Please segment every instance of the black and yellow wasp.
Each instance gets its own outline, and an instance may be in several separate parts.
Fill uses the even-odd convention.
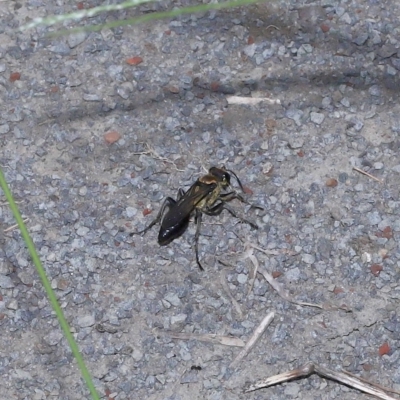
[[[225,209],[233,216],[248,224],[254,229],[258,229],[258,226],[252,222],[237,216],[233,210],[225,204],[233,199],[237,199],[244,203],[249,204],[244,198],[231,187],[231,174],[235,177],[241,190],[245,192],[241,182],[234,172],[225,168],[211,167],[206,175],[199,178],[186,192],[180,188],[178,192],[177,201],[170,197],[165,199],[161,208],[155,219],[143,230],[130,234],[132,235],[145,233],[155,225],[161,221],[161,225],[158,237],[158,243],[162,246],[167,245],[175,239],[182,235],[189,225],[190,217],[194,212],[196,225],[195,246],[196,261],[200,269],[204,270],[199,260],[198,249],[198,243],[202,218],[202,213],[212,216],[218,215]],[[262,209],[262,207],[254,206],[253,207]]]

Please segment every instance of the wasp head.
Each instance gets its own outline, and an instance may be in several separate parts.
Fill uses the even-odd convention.
[[[209,168],[209,172],[208,176],[212,176],[216,182],[220,183],[221,186],[225,188],[229,187],[231,182],[231,176],[232,174],[235,178],[241,190],[245,193],[244,187],[243,186],[237,175],[231,170],[225,169],[224,165],[222,168],[214,167]]]
[[[209,170],[209,175],[211,175],[217,183],[219,183],[222,187],[226,187],[230,186],[230,174],[224,169],[216,167],[211,167]]]

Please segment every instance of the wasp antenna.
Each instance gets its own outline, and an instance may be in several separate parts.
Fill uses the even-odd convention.
[[[240,189],[244,192],[242,193],[246,193],[242,184],[239,178],[238,177],[232,170],[226,169],[226,171],[227,171],[233,175],[236,179],[240,187]]]

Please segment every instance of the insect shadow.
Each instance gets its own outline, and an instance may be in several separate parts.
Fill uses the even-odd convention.
[[[200,262],[198,252],[198,243],[203,213],[212,216],[218,215],[225,209],[233,216],[242,222],[248,224],[254,229],[259,229],[256,224],[244,218],[238,216],[226,203],[236,199],[255,208],[262,209],[262,207],[248,203],[245,198],[231,187],[231,175],[235,177],[239,186],[243,193],[245,192],[241,182],[234,172],[225,168],[211,167],[206,175],[199,178],[186,192],[182,189],[178,190],[177,200],[167,197],[164,201],[161,208],[156,217],[146,228],[140,231],[131,233],[130,235],[144,234],[156,224],[161,221],[161,225],[158,237],[158,244],[164,247],[183,234],[188,227],[191,216],[194,212],[195,218],[196,230],[194,243],[195,247],[196,262],[200,270],[204,270]]]

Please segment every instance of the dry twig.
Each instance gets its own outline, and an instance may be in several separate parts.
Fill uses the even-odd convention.
[[[322,305],[300,302],[293,299],[290,295],[285,289],[282,284],[281,284],[275,279],[273,277],[264,267],[260,266],[257,258],[253,253],[253,248],[252,244],[247,242],[246,245],[247,248],[244,254],[244,258],[249,258],[253,264],[255,269],[260,273],[282,298],[292,303],[303,306],[310,306],[319,308],[323,309]]]
[[[220,279],[221,284],[224,290],[230,299],[241,319],[243,319],[243,313],[239,304],[236,300],[231,293],[231,292],[227,283],[226,274],[228,270],[226,268],[222,270],[222,271]]]
[[[18,224],[14,224],[16,225],[13,225],[3,230],[5,231],[2,232],[7,233],[17,228],[18,228]],[[29,218],[24,218],[26,219],[23,219],[24,224],[25,223],[29,221]]]
[[[281,103],[279,99],[273,99],[262,97],[258,98],[256,97],[252,97],[232,96],[227,96],[227,100],[228,104],[240,104],[253,105],[257,104],[261,102],[266,102],[270,104],[279,104]]]
[[[9,204],[8,201],[3,201],[5,202],[0,202],[0,206],[5,206]],[[18,204],[22,203],[22,201],[15,201],[16,204]]]
[[[249,244],[252,247],[268,255],[278,255],[283,253],[281,252],[285,252],[290,255],[294,255],[295,253],[291,251],[286,249],[278,250],[266,250],[248,242],[246,242],[245,245]],[[259,264],[258,263],[254,266],[254,270],[252,278],[251,278],[249,287],[248,294],[249,295],[253,289],[254,283],[257,276],[258,268]]]
[[[400,391],[395,390],[393,389],[387,388],[381,385],[374,383],[372,384],[383,391],[384,391],[397,394],[398,395],[400,395]],[[347,371],[343,370],[342,371],[343,373],[348,375],[351,377],[358,379],[363,382],[370,384],[370,381],[366,379],[361,377],[357,377],[357,376]]]
[[[378,178],[377,178],[374,176],[363,170],[356,167],[353,167],[354,170],[369,177],[374,180],[380,183],[383,183],[383,181]]]
[[[246,250],[244,254],[244,258],[249,258],[253,264],[256,271],[260,273],[282,298],[294,304],[302,306],[306,306],[319,308],[325,310],[333,310],[342,309],[346,311],[350,311],[347,307],[343,306],[338,307],[329,303],[322,304],[318,304],[303,302],[295,300],[283,286],[283,285],[276,280],[264,267],[260,265],[257,258],[253,253],[253,249],[259,250],[268,254],[267,251],[260,248],[247,241],[245,245]]]
[[[303,377],[307,377],[314,373],[322,377],[333,380],[377,397],[384,400],[398,400],[390,396],[384,391],[392,391],[389,389],[384,389],[369,381],[363,380],[347,373],[339,372],[311,363],[307,363],[299,368],[280,374],[268,378],[251,385],[244,391],[247,393],[259,389],[267,387],[283,382]]]
[[[215,344],[219,344],[229,346],[240,347],[244,347],[245,343],[241,339],[229,336],[225,336],[213,334],[201,334],[185,333],[181,333],[166,331],[155,330],[156,334],[159,334],[167,336],[173,339],[190,340],[195,340],[207,342]]]
[[[234,369],[251,350],[257,342],[266,329],[272,321],[274,317],[274,312],[271,312],[263,319],[259,325],[254,331],[250,338],[247,342],[245,346],[231,363],[229,367],[230,368]]]
[[[183,172],[184,172],[184,170],[178,169],[175,162],[168,159],[168,158],[160,156],[149,144],[145,143],[143,144],[146,146],[147,150],[145,151],[133,153],[131,154],[136,155],[149,155],[156,159],[169,164],[173,165],[176,171]]]

